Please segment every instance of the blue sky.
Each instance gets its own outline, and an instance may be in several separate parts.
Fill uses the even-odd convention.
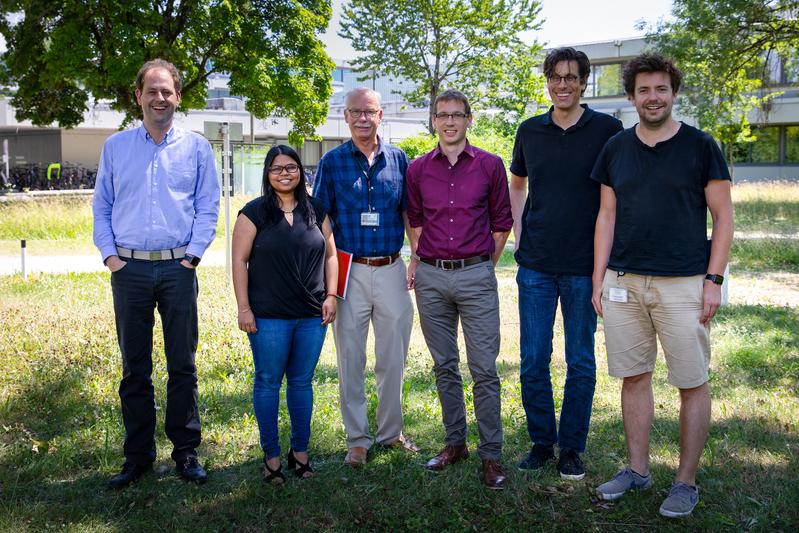
[[[670,15],[672,0],[614,0],[610,1],[594,0],[542,0],[542,15],[545,20],[543,28],[531,35],[525,35],[525,40],[535,39],[549,46],[584,43],[643,35],[634,28],[637,21],[643,20],[650,24]],[[333,0],[333,15],[330,26],[322,38],[326,45],[328,53],[335,59],[345,59],[355,55],[348,41],[337,36],[341,6],[345,0]]]

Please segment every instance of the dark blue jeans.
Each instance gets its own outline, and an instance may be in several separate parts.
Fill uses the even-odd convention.
[[[260,432],[260,444],[267,458],[279,457],[281,453],[278,431],[278,418],[280,390],[284,375],[287,379],[286,400],[291,422],[291,446],[295,451],[306,452],[308,447],[313,405],[312,380],[324,341],[327,327],[321,324],[322,317],[300,319],[256,319],[257,332],[248,335],[253,353],[255,372],[253,392],[253,405]]]
[[[526,414],[529,434],[533,444],[551,448],[556,442],[561,449],[571,449],[581,453],[585,450],[596,379],[594,340],[597,318],[591,302],[592,285],[590,276],[549,275],[519,266],[517,282],[519,288],[520,342],[521,359],[520,372],[522,399]],[[567,370],[560,419],[559,430],[556,425],[550,367],[554,321],[558,300],[560,300],[564,329]]]
[[[126,434],[124,445],[126,461],[137,464],[152,463],[156,458],[155,437],[156,415],[152,371],[154,311],[157,307],[162,323],[168,376],[165,421],[166,434],[173,444],[172,457],[177,463],[195,455],[201,440],[200,424],[197,406],[197,379],[195,356],[198,340],[197,296],[198,288],[195,271],[181,265],[179,260],[150,261],[122,259],[128,263],[111,277],[117,334],[122,356],[123,371],[119,391]]]

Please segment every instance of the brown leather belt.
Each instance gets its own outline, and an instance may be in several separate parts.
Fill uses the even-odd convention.
[[[481,263],[491,259],[490,255],[483,255],[464,259],[449,260],[443,259],[438,259],[420,258],[421,262],[446,270],[455,270]]]
[[[398,252],[394,254],[389,256],[375,257],[353,257],[352,261],[356,263],[362,264],[370,266],[377,267],[389,265],[396,261],[400,257],[400,253]]]

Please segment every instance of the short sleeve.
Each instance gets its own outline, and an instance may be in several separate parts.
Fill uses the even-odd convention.
[[[522,177],[527,177],[528,174],[524,154],[522,139],[524,135],[522,131],[524,124],[521,124],[517,130],[512,154],[512,158],[510,168],[510,172],[514,175]]]
[[[703,137],[704,146],[703,155],[703,165],[704,171],[702,175],[703,187],[706,187],[710,180],[731,180],[727,163],[720,148],[712,136],[705,134]]]
[[[324,219],[327,215],[327,211],[322,203],[319,199],[313,197],[309,197],[311,205],[314,210],[315,217],[318,225],[321,230]]]
[[[247,203],[238,213],[240,215],[244,215],[254,224],[256,228],[260,228],[263,224],[264,220],[263,197],[259,197]]]
[[[590,175],[593,180],[605,185],[612,187],[610,180],[610,175],[608,169],[610,154],[611,143],[608,141],[602,149],[595,163]]]

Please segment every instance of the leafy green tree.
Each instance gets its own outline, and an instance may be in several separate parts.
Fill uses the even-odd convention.
[[[315,126],[325,121],[331,89],[331,72],[334,67],[318,37],[327,27],[332,12],[329,0],[0,0],[0,32],[6,40],[4,82],[18,87],[10,103],[17,109],[17,119],[43,126],[55,123],[68,128],[79,124],[91,98],[109,100],[112,108],[125,114],[127,122],[142,115],[135,101],[133,80],[139,67],[147,60],[159,57],[172,61],[184,76],[181,110],[205,107],[206,81],[212,73],[229,72],[231,93],[247,97],[246,108],[259,119],[276,114],[289,117],[294,125],[289,138],[296,143],[314,134]]]
[[[757,109],[768,110],[770,100],[780,93],[768,87],[781,80],[773,80],[774,69],[782,60],[789,68],[799,49],[799,0],[674,0],[672,21],[661,22],[649,36],[652,46],[675,59],[685,73],[685,90],[680,101],[680,111],[695,118],[699,126],[708,131],[730,147],[736,142],[753,140],[748,118],[750,112]]]
[[[541,49],[539,44],[525,45],[519,38],[520,32],[538,29],[542,23],[539,19],[540,3],[536,0],[349,0],[342,11],[340,36],[350,40],[354,49],[365,53],[353,62],[356,70],[371,71],[411,81],[416,89],[399,93],[412,104],[431,107],[437,95],[446,88],[454,88],[464,92],[476,106],[502,105],[517,112],[535,98],[536,79],[541,77],[531,69],[537,64]],[[433,132],[432,123],[428,122],[429,131]]]

